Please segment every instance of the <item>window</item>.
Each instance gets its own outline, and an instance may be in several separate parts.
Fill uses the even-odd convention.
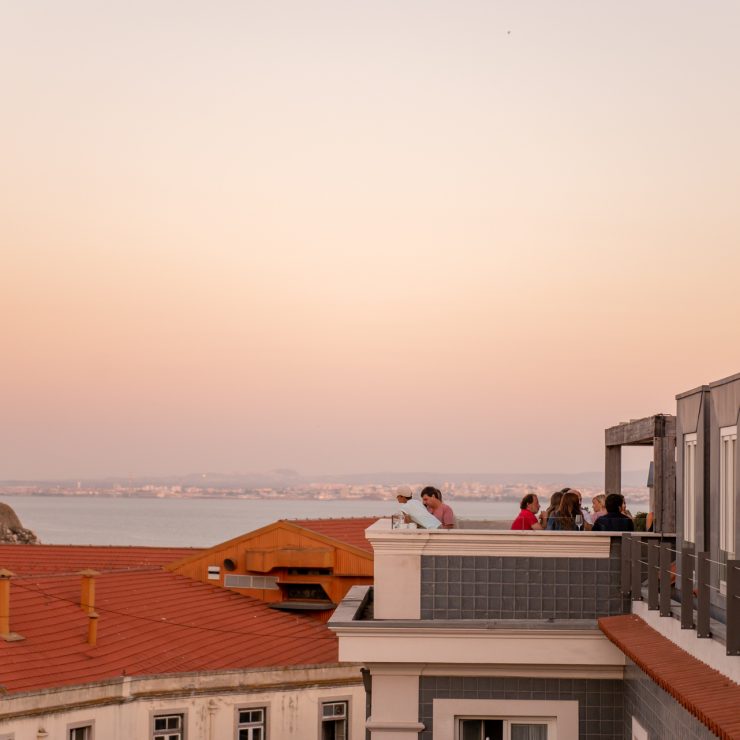
[[[570,740],[579,736],[579,703],[575,700],[452,699],[434,698],[433,703],[433,720],[435,737],[463,740],[558,740]]]
[[[248,588],[270,590],[278,590],[277,580],[275,577],[265,576],[259,576],[235,574],[224,574],[224,586],[228,588]]]
[[[266,712],[266,708],[250,708],[248,709],[239,709],[238,712],[237,736],[238,740],[265,740],[266,736],[266,725],[265,720]]]
[[[80,723],[72,725],[68,725],[68,729],[67,740],[93,740],[93,725],[89,722],[85,723]]]
[[[549,722],[540,720],[534,721],[499,719],[460,719],[458,735],[461,740],[548,740],[548,732]]]
[[[348,734],[348,701],[338,701],[336,702],[322,703],[321,708],[321,740],[347,740]]]
[[[695,514],[696,510],[695,491],[695,468],[697,437],[696,433],[684,435],[683,485],[684,519],[684,541],[692,544],[695,540]]]
[[[330,568],[287,568],[287,575],[332,575],[332,569]]]
[[[156,716],[153,719],[154,728],[153,733],[153,740],[184,740],[185,736],[184,731],[184,714],[169,714]]]
[[[281,589],[286,599],[302,601],[304,600],[313,601],[319,601],[330,602],[328,595],[321,585],[317,584],[281,584]]]
[[[726,560],[735,558],[736,546],[735,538],[736,516],[735,498],[736,474],[737,426],[720,428],[720,538],[720,558],[723,564],[720,571],[721,581],[726,581]]]

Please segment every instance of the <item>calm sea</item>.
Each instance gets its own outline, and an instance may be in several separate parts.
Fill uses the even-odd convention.
[[[343,501],[188,499],[40,496],[1,496],[1,500],[14,508],[24,526],[34,531],[44,544],[143,545],[157,546],[208,547],[281,519],[358,517],[391,515],[398,509],[394,501]],[[450,501],[456,515],[468,518],[513,519],[519,511],[517,502]]]

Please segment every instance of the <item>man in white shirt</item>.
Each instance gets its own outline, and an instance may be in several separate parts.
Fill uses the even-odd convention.
[[[430,513],[417,497],[415,497],[410,487],[406,486],[400,486],[396,492],[398,502],[407,522],[413,522],[419,527],[425,529],[435,529],[440,527],[441,523],[434,515]]]

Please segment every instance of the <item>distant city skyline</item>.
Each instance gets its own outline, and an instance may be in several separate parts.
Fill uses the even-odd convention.
[[[372,2],[200,3],[189,0],[149,4],[40,1],[4,4],[0,10],[3,162],[0,177],[3,258],[0,273],[0,480],[160,475],[189,471],[296,469],[307,475],[382,470],[531,471],[602,469],[604,429],[621,421],[675,410],[675,394],[740,371],[737,288],[740,265],[740,95],[740,4],[722,0],[713,4],[544,2]],[[625,450],[624,469],[644,468],[645,450]]]

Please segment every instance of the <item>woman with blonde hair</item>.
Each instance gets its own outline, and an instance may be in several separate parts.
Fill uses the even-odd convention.
[[[605,502],[606,496],[603,494],[598,494],[592,498],[593,510],[592,518],[594,522],[601,516],[606,513]]]

